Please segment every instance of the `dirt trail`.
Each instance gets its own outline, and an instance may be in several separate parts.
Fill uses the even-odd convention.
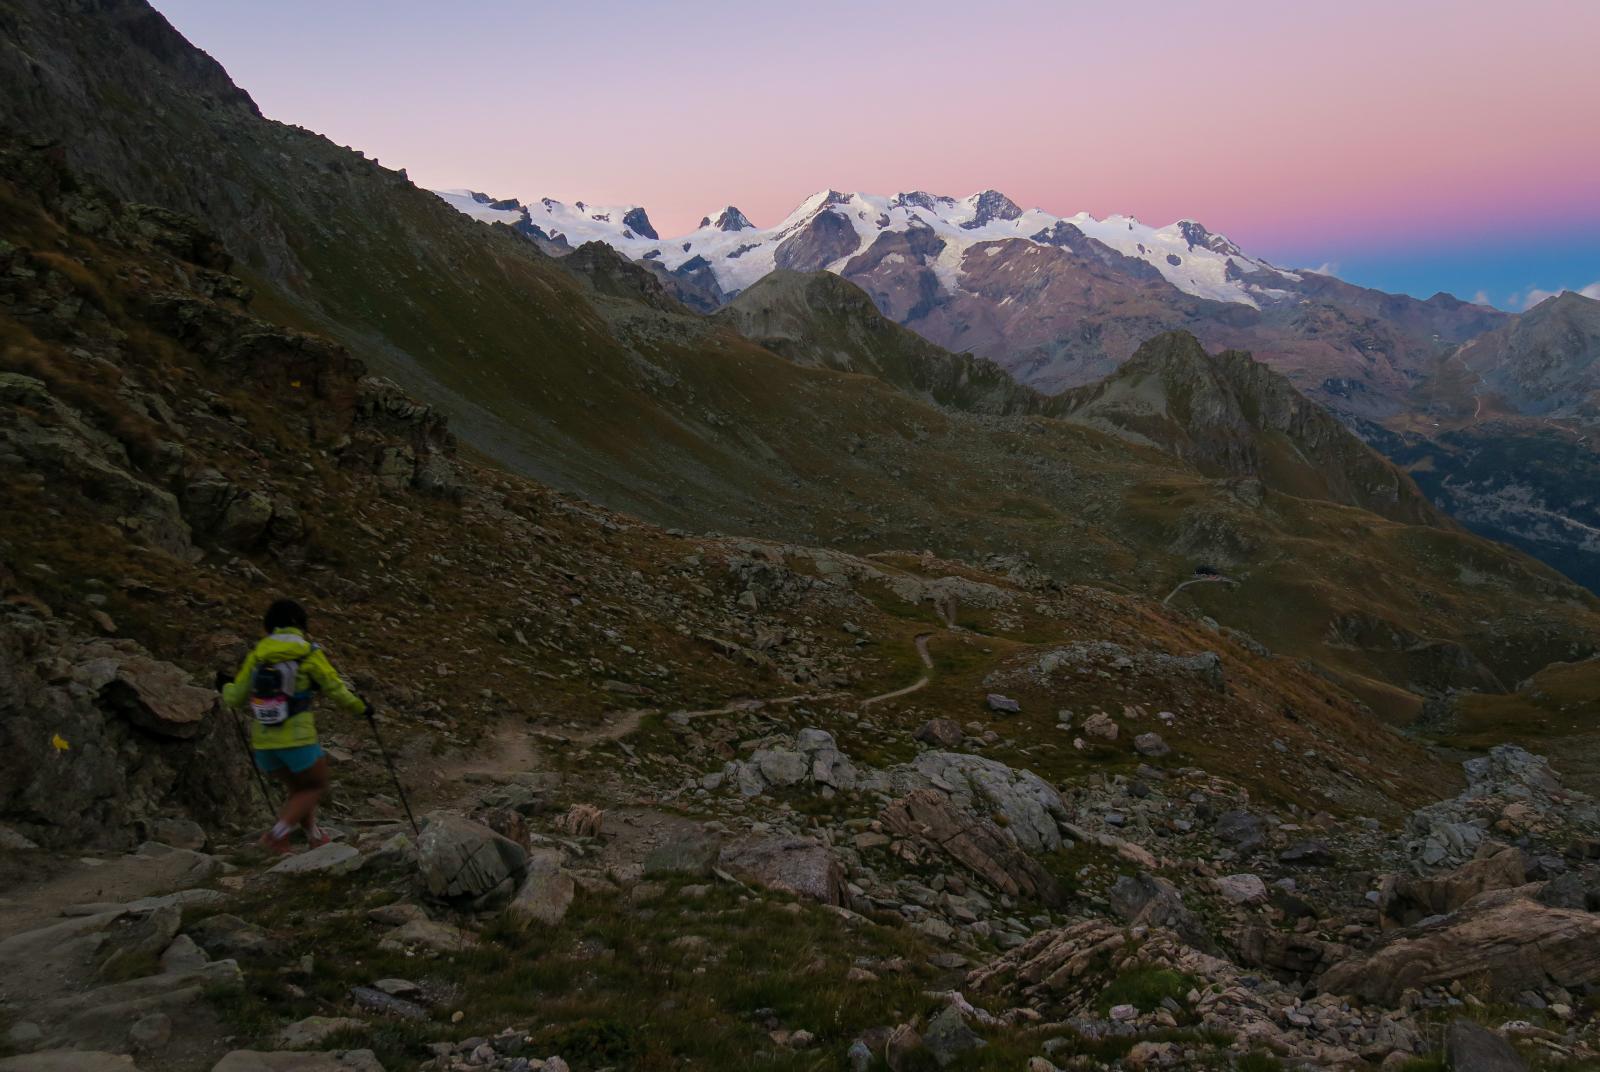
[[[927,686],[931,680],[931,674],[924,674],[914,683],[905,687],[871,697],[862,701],[860,706],[864,708],[873,704],[911,694]],[[914,644],[920,660],[925,668],[932,670],[933,662],[927,647],[928,640],[935,634],[922,632],[915,637]]]
[[[645,717],[659,713],[659,708],[639,708],[610,714],[603,724],[578,730],[559,729],[507,722],[497,726],[472,746],[471,752],[434,768],[430,781],[433,797],[447,795],[462,781],[473,777],[502,778],[547,768],[545,753],[553,748],[584,747],[604,742],[621,740],[636,732]],[[754,712],[767,708],[835,698],[839,693],[807,693],[773,698],[738,700],[718,708],[677,712],[688,720]],[[919,649],[926,664],[932,666],[920,637]]]

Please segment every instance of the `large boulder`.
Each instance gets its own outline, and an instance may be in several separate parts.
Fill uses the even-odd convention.
[[[1058,850],[1064,843],[1059,823],[1072,817],[1058,790],[1031,771],[1015,769],[988,757],[944,751],[931,751],[920,754],[910,765],[891,771],[891,783],[901,792],[928,785],[949,795],[959,808],[978,815],[995,814],[1023,849],[1034,852]]]
[[[483,825],[451,813],[435,812],[426,817],[418,847],[418,865],[428,893],[439,898],[474,898],[482,896],[521,876],[527,864],[527,852],[523,847]]]
[[[1240,856],[1248,856],[1265,845],[1265,828],[1262,819],[1248,810],[1237,809],[1224,812],[1217,817],[1213,832],[1218,840],[1235,848]]]
[[[720,867],[734,877],[756,886],[806,897],[829,905],[842,906],[848,897],[843,867],[826,847],[810,839],[778,835],[757,835],[729,844],[722,849],[719,860]]]
[[[506,910],[511,919],[523,926],[554,926],[563,919],[575,896],[575,881],[560,865],[559,852],[541,851],[530,856],[524,878],[515,896]]]
[[[1191,946],[1209,952],[1215,951],[1215,943],[1195,916],[1184,903],[1181,892],[1171,883],[1147,872],[1140,872],[1135,876],[1121,875],[1106,894],[1112,911],[1128,923],[1136,925],[1164,927],[1179,935]]]
[[[932,788],[914,790],[886,806],[880,817],[886,830],[916,840],[930,848],[949,855],[995,889],[1012,896],[1025,896],[1053,904],[1060,902],[1064,896],[1058,881],[1021,847],[1009,828],[1002,830],[998,825],[959,806],[954,799]]]
[[[1448,1067],[1455,1072],[1527,1072],[1528,1067],[1508,1041],[1493,1032],[1467,1019],[1457,1019],[1450,1024],[1445,1033],[1445,1056]]]
[[[1343,961],[1329,969],[1319,981],[1322,991],[1393,1005],[1405,989],[1447,985],[1458,980],[1485,999],[1514,1000],[1519,993],[1555,985],[1573,990],[1600,981],[1600,917],[1586,912],[1543,905],[1533,899],[1537,885],[1484,893],[1445,919],[1396,932],[1388,942],[1367,955]]]

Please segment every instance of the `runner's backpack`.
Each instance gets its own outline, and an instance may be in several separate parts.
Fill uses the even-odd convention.
[[[299,660],[290,660],[277,663],[258,665],[252,674],[250,703],[253,715],[261,725],[276,726],[308,708],[310,693],[295,693],[295,686],[299,671]]]

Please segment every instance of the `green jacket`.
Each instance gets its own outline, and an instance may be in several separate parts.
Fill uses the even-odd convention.
[[[259,641],[245,659],[232,682],[222,689],[224,704],[235,707],[245,705],[250,700],[252,675],[259,665],[298,660],[298,671],[295,686],[295,693],[323,693],[342,709],[351,714],[360,714],[366,710],[366,703],[347,687],[320,648],[308,640],[299,629],[283,628]],[[259,750],[297,747],[313,744],[318,741],[312,712],[308,708],[275,726],[252,722],[252,746]]]

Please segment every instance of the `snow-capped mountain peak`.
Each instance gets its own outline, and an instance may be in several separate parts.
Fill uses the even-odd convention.
[[[1036,208],[1024,209],[998,190],[987,189],[959,199],[916,189],[890,196],[826,189],[813,194],[775,226],[760,229],[733,205],[703,219],[696,230],[678,237],[660,238],[640,205],[606,207],[544,199],[528,204],[465,190],[438,191],[439,197],[474,218],[519,227],[572,247],[598,239],[635,260],[649,259],[666,271],[709,273],[724,296],[732,296],[776,268],[839,271],[880,242],[914,238],[942,288],[960,288],[973,253],[995,256],[994,244],[1015,241],[1076,250],[1092,243],[1147,265],[1178,290],[1197,297],[1256,306],[1281,299],[1299,276],[1247,255],[1228,239],[1187,218],[1157,229],[1122,214],[1099,219],[1087,213],[1062,218]]]
[[[755,225],[735,206],[729,205],[714,217],[708,216],[701,219],[699,230],[712,229],[719,231],[737,231],[754,229]]]

